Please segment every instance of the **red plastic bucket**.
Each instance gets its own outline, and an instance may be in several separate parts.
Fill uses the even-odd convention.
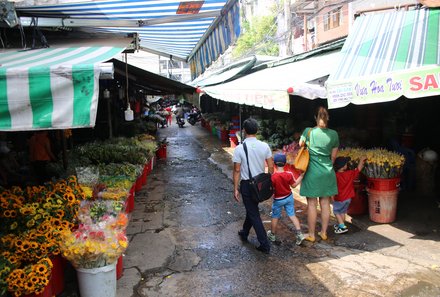
[[[378,191],[371,189],[367,189],[368,194],[369,212],[370,220],[377,223],[391,223],[395,221],[397,208],[398,190],[390,191]]]
[[[238,144],[238,138],[236,137],[232,137],[228,138],[230,139],[230,146],[231,148],[235,148]]]
[[[123,276],[123,256],[121,255],[118,259],[116,266],[116,278],[119,279]]]
[[[134,201],[135,189],[135,185],[133,185],[130,190],[126,201],[125,206],[126,213],[129,213],[133,211],[134,207]]]
[[[162,147],[161,145],[157,151],[156,150],[156,155],[158,159],[166,159],[167,157],[167,147],[166,145],[162,145]]]
[[[348,209],[347,212],[350,215],[362,215],[367,213],[368,211],[368,199],[365,190],[365,185],[362,184],[359,180],[355,180],[354,183],[355,196],[353,197]]]
[[[139,192],[142,188],[143,184],[142,183],[142,176],[141,176],[139,177],[138,177],[135,183],[135,192]]]
[[[376,191],[393,191],[398,189],[400,185],[400,178],[387,179],[375,178],[367,178],[367,188]]]
[[[65,283],[64,272],[64,266],[62,257],[60,255],[56,255],[56,256],[51,257],[52,265],[53,263],[51,279],[52,287],[52,293],[53,295],[57,295],[61,294],[64,290]]]

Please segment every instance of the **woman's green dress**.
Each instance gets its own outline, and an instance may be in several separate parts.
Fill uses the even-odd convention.
[[[325,128],[317,128],[306,128],[301,136],[301,140],[306,142],[309,149],[310,158],[308,168],[301,183],[300,194],[302,196],[313,198],[314,197],[327,197],[332,196],[338,193],[335,173],[331,159],[331,151],[339,146],[339,138],[337,132],[331,129]],[[307,135],[310,129],[312,129],[308,138]]]

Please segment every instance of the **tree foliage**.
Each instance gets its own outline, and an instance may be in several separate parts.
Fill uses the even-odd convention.
[[[274,56],[278,56],[279,52],[279,47],[276,41],[276,36],[277,28],[275,15],[268,15],[266,16],[259,16],[255,17],[250,21],[244,21],[242,26],[243,32],[237,40],[236,46],[233,50],[233,57],[241,57],[245,55],[256,54]]]

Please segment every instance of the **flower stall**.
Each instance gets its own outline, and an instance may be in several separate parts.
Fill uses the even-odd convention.
[[[79,285],[82,296],[114,296],[116,292],[116,277],[122,276],[122,254],[127,247],[128,242],[125,232],[128,221],[127,213],[134,208],[134,194],[147,182],[147,176],[152,168],[158,144],[153,136],[141,135],[133,138],[119,138],[105,141],[89,143],[78,147],[71,151],[71,163],[65,174],[72,174],[62,179],[36,186],[4,188],[0,188],[1,221],[0,230],[0,296],[8,292],[14,296],[51,296],[60,294],[64,289],[64,266],[63,258],[68,260],[77,271]],[[106,290],[101,287],[105,281],[102,277],[107,277],[113,285]],[[97,274],[102,278],[90,283],[91,275]],[[90,290],[90,286],[102,283],[99,290]],[[105,295],[92,295],[93,291],[100,292]],[[96,273],[96,268],[103,273]]]
[[[349,157],[348,169],[355,169],[362,155],[367,157],[362,173],[366,179],[366,188],[368,195],[368,206],[370,219],[375,222],[382,223],[389,223],[395,220],[397,205],[397,200],[399,191],[400,179],[405,161],[405,158],[401,154],[381,148],[370,149],[366,150],[357,148],[347,148],[339,151],[338,156]],[[359,202],[354,200],[354,205]],[[355,188],[357,187],[355,183]]]

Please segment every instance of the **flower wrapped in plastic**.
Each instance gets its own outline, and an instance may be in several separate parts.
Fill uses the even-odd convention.
[[[405,157],[398,153],[381,148],[376,148],[367,150],[359,148],[346,148],[338,152],[338,156],[349,157],[350,159],[348,166],[349,169],[353,169],[357,167],[359,161],[362,156],[366,156],[367,159],[362,172],[369,178],[379,178],[388,179],[400,177],[405,161]]]
[[[105,219],[109,216],[117,217],[120,213],[124,211],[125,205],[123,201],[103,200],[90,200],[88,201],[83,201],[79,210],[78,215],[78,219],[84,224],[94,224],[99,222],[104,219]]]
[[[109,215],[104,215],[98,223],[94,224],[80,224],[78,229],[74,231],[68,230],[62,233],[63,241],[61,245],[62,255],[71,262],[74,267],[79,268],[96,268],[106,266],[115,263],[128,246],[128,241],[125,233],[125,229],[128,223],[128,219],[126,213],[119,213],[116,217]]]

